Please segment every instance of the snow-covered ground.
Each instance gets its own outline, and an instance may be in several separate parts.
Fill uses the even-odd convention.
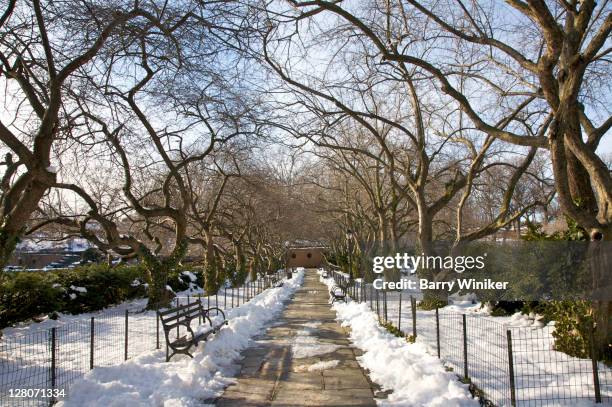
[[[57,320],[47,319],[39,323],[32,322],[4,329],[0,341],[0,405],[48,405],[43,398],[18,399],[9,397],[9,389],[36,389],[49,388],[51,383],[51,355],[50,350],[51,328],[56,328],[56,389],[68,389],[72,383],[90,371],[91,342],[91,319],[94,318],[94,367],[113,366],[122,363],[125,357],[125,312],[128,311],[128,359],[156,349],[158,328],[155,311],[144,311],[147,299],[126,302],[97,312],[76,315],[60,314]],[[239,306],[242,310],[244,302],[254,295],[254,290],[242,287],[233,289],[222,289],[217,296],[200,297],[206,307],[216,306],[230,313],[237,310],[231,308]],[[177,294],[176,304],[184,304],[202,294],[201,289],[192,288]],[[164,349],[164,333],[159,327],[160,348]]]
[[[544,325],[537,315],[524,315],[519,313],[506,317],[492,317],[486,308],[468,302],[449,306],[439,310],[441,358],[459,375],[463,375],[463,327],[462,314],[466,314],[468,361],[468,374],[473,383],[485,392],[486,396],[497,405],[510,405],[509,363],[507,330],[511,331],[517,405],[545,406],[574,405],[579,401],[585,406],[594,405],[594,390],[591,360],[575,358],[554,349],[554,322]],[[426,345],[431,355],[437,355],[436,326],[435,311],[416,310],[417,342]],[[598,363],[602,398],[612,404],[612,370],[603,363]],[[399,293],[387,293],[387,318],[396,326],[400,325],[399,302]],[[412,314],[409,297],[402,296],[401,330],[412,335]]]
[[[463,344],[463,319],[462,314],[466,314],[468,362],[468,375],[473,383],[485,392],[485,396],[499,406],[510,405],[509,361],[507,331],[511,331],[517,406],[559,406],[563,405],[584,406],[602,405],[594,403],[594,386],[591,360],[575,358],[554,350],[554,322],[544,325],[537,315],[523,315],[518,313],[508,317],[491,317],[489,309],[471,301],[458,301],[439,310],[440,355],[447,368],[463,377],[464,371]],[[412,309],[410,303],[410,295],[420,299],[420,293],[404,291],[401,298],[401,319],[400,314],[400,292],[387,292],[387,320],[408,335],[413,335]],[[417,344],[423,345],[430,355],[437,356],[437,341],[435,312],[416,309]],[[599,362],[598,366],[603,406],[612,404],[612,369]],[[376,318],[375,292],[369,284],[366,293],[367,305],[374,298],[372,306]],[[384,321],[383,292],[379,296],[379,316]]]
[[[229,325],[207,341],[199,345],[192,360],[185,356],[177,356],[166,364],[164,351],[153,351],[144,353],[119,365],[95,369],[73,384],[68,397],[57,405],[62,407],[113,406],[203,406],[205,400],[219,396],[225,387],[233,381],[232,377],[236,372],[240,352],[250,345],[251,338],[261,332],[282,310],[284,303],[301,284],[304,274],[303,270],[296,274],[281,287],[267,290],[240,307],[228,310],[227,314]]]
[[[387,399],[377,401],[379,406],[418,406],[439,407],[478,406],[478,402],[469,394],[468,386],[459,382],[454,374],[448,372],[437,358],[427,353],[426,347],[422,344],[410,344],[405,339],[396,337],[380,326],[375,312],[370,309],[367,303],[358,303],[350,300],[348,303],[335,302],[333,307],[341,324],[351,328],[350,340],[365,353],[358,358],[359,363],[369,371],[370,378],[385,390],[392,390]],[[325,283],[331,286],[333,279],[323,279]]]

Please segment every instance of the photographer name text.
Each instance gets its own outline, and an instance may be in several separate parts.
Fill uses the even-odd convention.
[[[508,286],[509,282],[495,281],[488,279],[479,280],[472,278],[458,279],[451,281],[432,281],[424,278],[416,280],[410,279],[402,279],[398,281],[385,281],[381,278],[373,280],[373,288],[380,290],[422,290],[453,291],[456,287],[460,290],[506,290]]]

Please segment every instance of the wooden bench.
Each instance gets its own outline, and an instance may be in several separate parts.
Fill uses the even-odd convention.
[[[216,307],[205,309],[200,299],[190,303],[162,311],[157,312],[159,318],[162,324],[166,340],[166,361],[176,354],[185,354],[193,358],[193,355],[189,351],[190,348],[211,335],[219,331],[223,326],[228,324],[223,311]],[[205,329],[200,328],[196,334],[191,327],[191,322],[195,319],[202,322]],[[171,338],[175,331],[178,333],[182,325],[186,330],[184,335],[173,338]]]
[[[346,288],[338,285],[332,285],[329,291],[331,303],[332,304],[336,301],[341,301],[339,300],[346,302]]]
[[[280,278],[279,278],[277,274],[276,274],[271,277],[270,284],[271,287],[276,287],[274,288],[282,287],[284,284],[283,280]]]

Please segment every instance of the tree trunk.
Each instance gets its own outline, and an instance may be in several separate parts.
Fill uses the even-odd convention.
[[[0,229],[0,266],[3,270],[6,265],[9,261],[21,236],[21,233],[7,230],[8,229]],[[4,272],[0,270],[0,276],[4,276]]]
[[[204,235],[206,242],[205,263],[204,286],[205,291],[207,295],[210,295],[216,293],[219,287],[218,276],[218,264],[216,258],[214,247],[214,243],[212,234],[210,230],[205,230]]]
[[[435,252],[433,244],[433,219],[426,209],[418,205],[419,219],[419,231],[418,236],[421,253],[417,253],[426,257],[435,255]],[[423,294],[423,299],[420,305],[427,309],[431,309],[444,304],[447,300],[447,293],[439,291],[427,290]],[[441,276],[441,270],[423,268],[417,273],[420,278],[439,281],[438,280]]]
[[[566,152],[568,183],[571,196],[575,204],[588,211],[591,213],[597,213],[597,204],[588,173],[582,164],[566,146],[565,148]]]
[[[595,322],[594,343],[598,358],[610,361],[612,358],[612,349],[609,347],[612,342],[612,303],[610,298],[612,291],[612,242],[608,241],[595,242],[590,242],[588,250],[588,257],[593,279],[593,317]]]
[[[241,242],[234,242],[235,247],[236,265],[237,271],[236,269],[237,276],[236,280],[239,285],[243,284],[247,276],[246,261],[243,248]]]
[[[152,253],[149,249],[142,245],[139,250],[141,259],[143,260],[149,285],[147,309],[157,309],[169,306],[174,296],[171,290],[167,289],[168,275],[180,262],[185,255],[187,250],[187,241],[178,241],[171,255],[168,258],[162,259]]]
[[[32,179],[27,180],[24,177],[25,183],[24,188],[20,195],[13,197],[11,191],[6,194],[1,207],[8,212],[3,212],[0,221],[3,225],[0,229],[0,274],[10,259],[26,228],[26,225],[32,214],[37,208],[40,201],[49,187],[55,182],[56,175],[41,169],[36,169],[36,174],[32,174]],[[15,202],[6,202],[8,201],[17,201]]]
[[[155,264],[146,265],[146,273],[149,284],[147,309],[157,309],[170,306],[173,298],[174,297],[171,291],[167,289],[167,282],[168,270],[165,270],[163,265],[158,262]]]

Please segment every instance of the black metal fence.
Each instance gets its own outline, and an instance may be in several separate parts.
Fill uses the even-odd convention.
[[[164,335],[155,311],[124,311],[106,312],[90,319],[71,322],[54,328],[22,334],[8,335],[0,339],[0,406],[35,406],[50,405],[67,393],[71,384],[95,367],[116,365],[139,354],[161,348],[164,344]],[[227,309],[238,307],[266,289],[274,285],[282,276],[281,271],[235,288],[223,288],[213,295],[205,296],[201,295],[180,297],[175,297],[175,305],[186,304],[198,298],[208,307]],[[181,334],[177,329],[177,336]]]
[[[416,297],[405,292],[374,289],[372,285],[359,282],[350,283],[346,274],[331,271],[336,284],[347,287],[347,293],[355,301],[366,302],[377,315],[380,322],[392,324],[414,340],[427,345],[431,353],[438,356],[443,362],[447,369],[456,373],[462,381],[469,383],[487,405],[504,406],[538,406],[568,404],[585,400],[598,403],[612,404],[612,369],[594,358],[584,359],[569,356],[554,349],[553,326],[514,326],[483,314],[469,314],[441,309],[428,311],[418,309]]]

